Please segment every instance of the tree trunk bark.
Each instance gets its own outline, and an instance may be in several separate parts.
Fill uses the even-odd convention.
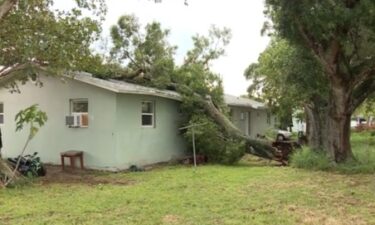
[[[307,105],[305,105],[306,121],[306,132],[308,141],[308,145],[313,149],[318,149],[322,148],[321,138],[320,125],[319,116],[318,118],[317,113],[313,106]]]
[[[0,21],[6,16],[18,1],[19,0],[7,0],[3,1],[0,5]]]
[[[332,114],[328,119],[329,133],[328,131],[327,141],[328,151],[330,156],[334,161],[338,163],[353,159],[353,154],[351,149],[350,138],[350,124],[351,116],[349,115],[338,117]]]
[[[353,154],[351,149],[350,138],[350,124],[352,112],[351,109],[351,94],[348,88],[342,83],[338,83],[332,82],[332,87],[330,92],[329,101],[329,113],[327,119],[327,133],[325,142],[326,142],[328,152],[332,160],[338,163],[344,162],[353,159]]]
[[[314,150],[323,150],[327,148],[326,141],[325,141],[327,133],[327,125],[326,127],[327,116],[328,116],[326,107],[321,105],[318,105],[318,103],[313,103],[309,104],[305,104],[304,109],[305,109],[306,119],[306,132],[308,141],[308,145]]]
[[[0,158],[0,187],[4,188],[6,187],[8,182],[10,178],[13,174],[13,172],[12,168],[10,168],[5,159]]]

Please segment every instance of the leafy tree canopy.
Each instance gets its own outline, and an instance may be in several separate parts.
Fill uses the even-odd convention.
[[[2,0],[0,4],[0,15],[0,28],[2,31],[0,35],[0,64],[2,67],[0,70],[0,78],[5,81],[9,74],[19,71],[18,75],[24,78],[31,74],[36,79],[39,72],[49,70],[54,73],[79,70],[91,55],[90,48],[91,43],[97,39],[100,31],[100,20],[106,9],[104,4],[104,0],[76,0],[76,7],[66,11],[53,9],[54,0]],[[96,17],[92,18],[82,16],[83,9],[91,10]]]
[[[176,47],[169,44],[167,40],[170,31],[162,29],[160,23],[154,22],[146,25],[143,30],[136,17],[132,15],[125,15],[120,17],[117,24],[111,27],[111,35],[113,47],[110,52],[111,60],[125,67],[126,69],[125,74],[118,74],[124,78],[124,79],[161,86],[165,83],[170,82],[170,75],[173,74],[174,65],[173,56]]]
[[[259,55],[258,62],[250,65],[245,71],[245,77],[252,80],[252,84],[248,87],[249,96],[260,95],[261,99],[269,104],[272,110],[277,114],[281,121],[280,126],[286,128],[291,122],[291,117],[294,110],[303,108],[304,104],[309,104],[313,101],[324,101],[328,94],[328,89],[327,82],[320,65],[312,55],[297,46],[293,45],[286,40],[275,37],[265,51]]]
[[[311,50],[314,56],[318,59],[331,83],[338,82],[346,82],[348,94],[352,94],[353,104],[350,110],[352,111],[372,93],[375,89],[375,58],[373,54],[375,51],[375,2],[371,0],[359,0],[309,1],[267,0],[266,3],[267,8],[265,13],[272,20],[272,25],[266,24],[270,29],[269,30],[290,41]]]
[[[266,0],[266,14],[273,24],[266,24],[268,31],[281,37],[313,54],[323,69],[328,82],[328,94],[327,98],[328,110],[325,119],[322,139],[331,159],[336,162],[343,162],[354,158],[350,147],[350,118],[355,109],[375,91],[375,58],[373,54],[375,50],[375,2],[371,0],[337,0],[325,1],[311,0],[305,1],[291,0]]]

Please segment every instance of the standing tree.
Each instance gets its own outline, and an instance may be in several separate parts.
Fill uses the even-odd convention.
[[[67,11],[53,9],[54,0],[4,0],[0,2],[0,27],[1,31],[0,38],[0,79],[4,82],[11,78],[26,79],[31,75],[35,80],[39,72],[48,70],[54,73],[79,70],[86,58],[91,57],[90,47],[91,43],[97,39],[100,31],[99,23],[102,15],[105,11],[104,0],[76,0],[77,6]],[[82,9],[89,9],[97,16],[96,19],[82,16]]]
[[[280,119],[291,117],[293,111],[304,108],[307,123],[306,128],[309,144],[314,149],[324,149],[323,137],[325,132],[324,127],[324,119],[326,110],[328,91],[327,80],[320,65],[314,57],[310,53],[299,47],[291,45],[286,39],[274,38],[265,51],[261,53],[258,59],[258,63],[251,64],[245,71],[245,77],[252,80],[253,82],[248,89],[249,94],[261,93],[260,97],[270,105],[274,112],[278,115]]]
[[[332,159],[337,162],[343,162],[353,158],[350,142],[350,120],[353,112],[369,95],[375,91],[375,58],[373,54],[375,50],[375,1],[368,0],[296,1],[284,0],[266,0],[266,15],[271,19],[273,32],[312,53],[324,70],[329,85],[328,98],[328,106],[326,118],[327,131],[324,137],[325,145]]]
[[[17,87],[15,80],[21,80],[24,82],[30,78],[38,81],[38,76],[42,71],[46,74],[58,74],[66,72],[78,70],[83,67],[91,56],[90,45],[98,36],[100,30],[99,23],[106,10],[103,0],[75,0],[77,6],[69,10],[64,10],[53,9],[54,0],[0,0],[0,80],[1,86],[7,84],[14,89]],[[82,9],[87,9],[94,13],[97,19],[93,19],[82,16]],[[6,163],[0,159],[0,173],[9,173]]]

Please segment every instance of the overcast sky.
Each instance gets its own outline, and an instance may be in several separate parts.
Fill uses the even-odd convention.
[[[188,6],[184,5],[184,0],[162,0],[162,3],[155,4],[153,0],[106,0],[108,8],[108,12],[103,27],[105,37],[106,36],[111,25],[115,24],[120,16],[124,14],[135,14],[143,25],[155,20],[161,23],[162,27],[170,30],[171,34],[169,40],[171,44],[178,46],[177,55],[177,61],[181,62],[183,57],[188,49],[192,47],[191,37],[198,33],[203,35],[207,33],[211,25],[215,24],[219,27],[227,27],[231,29],[232,33],[231,43],[227,47],[227,51],[225,56],[215,62],[212,66],[213,71],[220,73],[224,81],[225,93],[236,95],[246,94],[246,89],[250,83],[244,79],[243,72],[250,63],[257,61],[258,56],[265,48],[269,41],[269,37],[263,37],[259,34],[265,19],[263,14],[264,6],[263,0],[188,0]],[[60,5],[63,1],[55,1]]]

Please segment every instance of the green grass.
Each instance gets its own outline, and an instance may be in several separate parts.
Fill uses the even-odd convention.
[[[167,167],[148,172],[134,173],[100,174],[96,176],[117,181],[128,181],[126,185],[106,184],[65,184],[51,183],[47,185],[36,182],[30,186],[24,186],[12,189],[0,190],[0,224],[325,224],[375,224],[375,178],[371,175],[345,175],[323,172],[311,172],[292,168],[258,165],[241,164],[237,166],[219,166],[215,165],[201,166],[195,170],[189,167]]]
[[[341,164],[334,164],[330,162],[330,161],[324,152],[320,152],[312,151],[308,148],[304,148],[302,151],[298,151],[293,154],[291,160],[291,166],[298,168],[302,168],[310,170],[337,171],[343,173],[349,174],[358,173],[375,173],[375,136],[373,136],[371,132],[353,132],[351,139],[352,150],[354,155],[355,160]]]
[[[75,176],[75,183],[63,177],[53,179],[48,183],[37,179],[31,183],[0,191],[0,225],[17,224],[143,224],[281,224],[375,224],[375,174],[347,174],[335,172],[315,171],[304,170],[290,167],[279,167],[248,156],[236,166],[205,165],[195,169],[183,166],[166,166],[146,172],[130,173],[110,173],[96,172],[84,175],[86,177],[91,176],[94,182],[89,182],[81,177]],[[373,161],[373,147],[370,134],[353,134],[353,145],[359,161],[368,162]]]

